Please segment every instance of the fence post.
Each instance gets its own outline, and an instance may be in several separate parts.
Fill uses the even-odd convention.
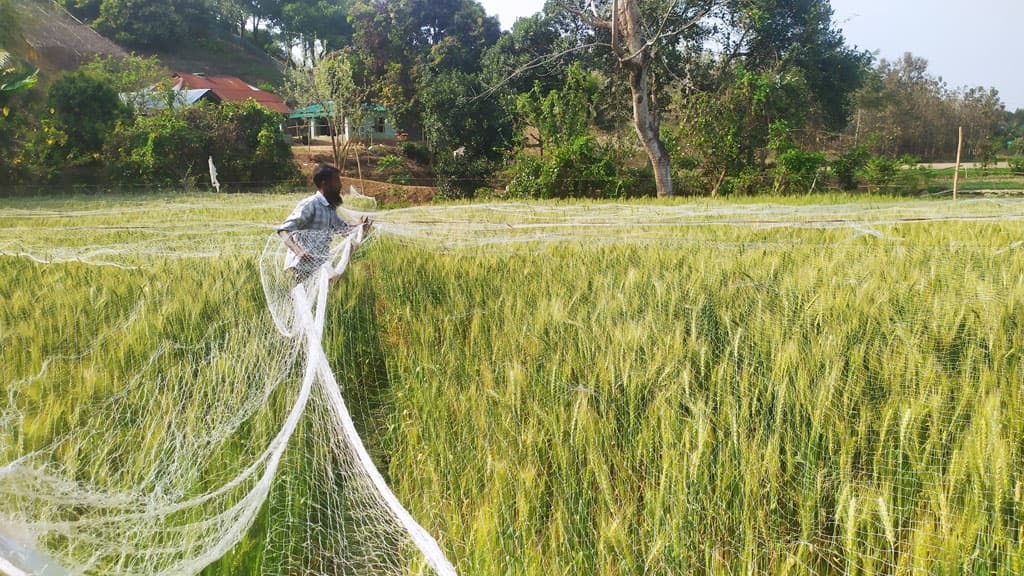
[[[958,193],[958,184],[961,161],[961,157],[963,137],[963,129],[961,125],[958,134],[958,146],[956,160],[956,166],[954,176],[953,199],[956,200]]]

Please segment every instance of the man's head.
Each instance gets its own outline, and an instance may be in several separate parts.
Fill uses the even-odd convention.
[[[340,171],[334,166],[325,163],[321,163],[314,169],[312,177],[314,185],[333,206],[339,206],[342,202],[340,191],[342,187],[340,177]]]

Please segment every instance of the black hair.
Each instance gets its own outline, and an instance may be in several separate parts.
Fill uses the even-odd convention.
[[[315,186],[320,189],[325,182],[334,175],[340,175],[340,170],[334,166],[325,163],[321,163],[313,170],[312,179]]]

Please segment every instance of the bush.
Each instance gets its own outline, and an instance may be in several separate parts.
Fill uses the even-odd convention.
[[[1007,158],[1010,171],[1017,175],[1024,175],[1024,138],[1017,138],[1013,145],[1010,146],[1010,156]]]
[[[114,90],[97,78],[81,71],[61,74],[49,88],[47,95],[47,105],[52,114],[55,128],[68,135],[62,150],[69,161],[73,163],[81,159],[94,160],[94,154],[102,150],[106,137],[117,121],[128,117],[130,113],[127,107],[122,103]]]
[[[1008,164],[1011,171],[1012,172],[1017,175],[1024,175],[1024,156],[1014,156],[1008,158]]]
[[[791,148],[779,154],[776,160],[776,166],[774,170],[775,178],[775,192],[790,191],[806,192],[812,190],[817,181],[818,171],[827,164],[824,154],[817,152],[809,152],[796,148]]]
[[[425,144],[417,142],[402,142],[399,147],[402,155],[411,160],[421,165],[425,165],[429,164],[431,158],[429,149]]]
[[[378,170],[382,172],[386,172],[390,170],[401,168],[401,160],[398,156],[392,155],[387,155],[379,159],[377,165]]]
[[[474,158],[467,156],[440,157],[435,164],[435,181],[438,197],[448,199],[464,199],[473,198],[477,189],[485,187],[487,178],[494,172],[493,163],[484,158]]]
[[[619,150],[613,146],[600,146],[593,136],[586,135],[578,138],[567,144],[550,148],[544,157],[522,154],[518,155],[510,169],[510,178],[507,188],[508,195],[514,197],[545,198],[561,198],[578,197],[601,198],[631,196],[640,194],[640,174],[635,171],[619,172],[617,167],[622,165]]]
[[[291,149],[284,135],[279,129],[276,115],[252,101],[242,104],[205,105],[164,110],[153,116],[143,116],[130,123],[122,122],[115,129],[106,149],[112,179],[119,182],[139,181],[145,183],[189,186],[209,183],[208,158],[212,156],[218,171],[218,179],[223,186],[237,188],[299,179],[298,170],[292,160]]]
[[[842,190],[852,190],[856,189],[858,184],[856,174],[866,166],[870,156],[866,146],[859,145],[852,148],[840,156],[831,163],[832,170],[838,180],[839,185]]]
[[[890,187],[896,179],[900,165],[897,160],[880,156],[870,158],[867,162],[863,172],[870,191],[874,192],[878,192],[885,188]]]

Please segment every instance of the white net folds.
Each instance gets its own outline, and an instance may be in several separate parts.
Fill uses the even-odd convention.
[[[345,238],[303,239],[322,248],[317,267],[301,285],[283,266],[283,244],[274,234],[262,255],[251,246],[267,236],[264,228],[211,218],[216,235],[166,217],[135,226],[123,224],[125,211],[3,210],[0,219],[15,224],[0,241],[4,299],[0,337],[5,356],[0,373],[5,404],[0,414],[0,574],[176,575],[201,573],[260,574],[455,574],[435,540],[399,504],[362,445],[322,347],[329,279],[344,272],[363,230]],[[180,205],[160,208],[208,213],[216,207]],[[70,230],[54,223],[69,219],[90,222]],[[52,234],[46,239],[25,232],[30,229]],[[151,218],[154,211],[142,209],[139,219]]]
[[[179,222],[113,229],[114,215],[79,214],[91,224],[44,233],[32,221],[67,218],[57,211],[0,209],[2,441],[0,467],[0,570],[47,574],[448,574],[447,554],[462,574],[613,574],[768,573],[781,574],[1022,573],[1024,509],[1020,350],[1024,350],[1024,202],[1006,199],[816,205],[726,204],[500,204],[414,208],[376,213],[377,233],[362,249],[356,266],[332,284],[315,275],[294,291],[279,241],[233,213],[212,217],[226,233],[213,241]],[[172,205],[165,210],[215,212],[217,207]],[[284,201],[267,210],[267,222],[291,209]],[[343,244],[335,242],[334,266],[344,261]]]

